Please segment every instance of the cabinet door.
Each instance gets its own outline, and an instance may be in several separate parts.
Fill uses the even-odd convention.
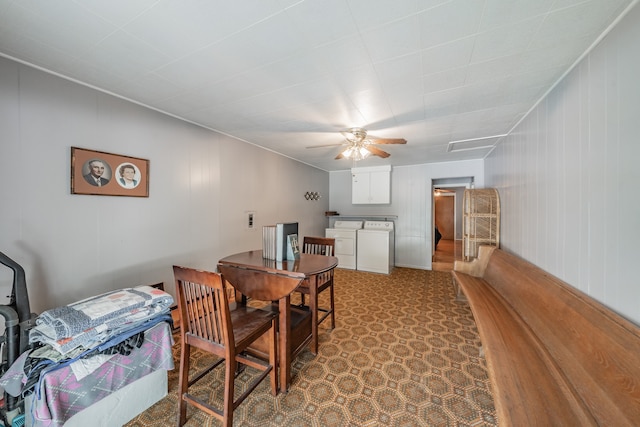
[[[352,204],[390,204],[390,173],[386,171],[375,171],[373,172],[360,172],[352,174]]]
[[[370,197],[370,173],[353,173],[352,176],[352,204],[363,204],[372,203],[369,201]]]
[[[381,172],[371,172],[370,177],[370,194],[369,203],[378,204],[386,204],[390,203],[390,173],[385,171]]]

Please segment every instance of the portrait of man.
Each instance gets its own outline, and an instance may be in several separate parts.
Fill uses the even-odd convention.
[[[108,173],[107,167],[103,161],[98,159],[94,159],[88,161],[85,165],[85,169],[88,165],[89,173],[82,175],[86,181],[91,185],[100,187],[105,185],[109,183],[110,178],[105,177],[107,171]]]

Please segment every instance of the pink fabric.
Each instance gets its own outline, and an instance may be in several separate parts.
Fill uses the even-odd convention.
[[[123,387],[159,369],[172,370],[174,366],[172,350],[173,340],[169,324],[164,321],[145,332],[145,339],[141,347],[133,351],[129,356],[117,355],[106,362],[90,375],[78,381],[69,366],[50,372],[45,375],[40,393],[36,392],[32,409],[34,418],[40,425],[50,427],[59,427],[75,414]]]

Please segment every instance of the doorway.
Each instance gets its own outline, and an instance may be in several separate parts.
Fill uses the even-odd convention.
[[[456,239],[456,224],[460,221],[456,221],[456,209],[457,191],[454,189],[444,189],[436,188],[433,195],[434,205],[434,234],[435,234],[432,264],[432,269],[438,271],[449,271],[453,270],[453,265],[456,259],[462,259],[462,243],[460,239]]]
[[[455,260],[462,260],[462,205],[465,188],[473,188],[473,177],[464,177],[460,178],[451,178],[432,181],[432,224],[434,237],[432,243],[432,270],[439,271],[452,271]],[[440,238],[436,239],[439,233]]]

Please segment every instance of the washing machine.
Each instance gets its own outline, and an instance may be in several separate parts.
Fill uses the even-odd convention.
[[[386,274],[390,274],[394,266],[395,260],[394,223],[391,221],[365,221],[363,228],[358,230],[357,235],[357,270]]]
[[[339,262],[337,267],[347,269],[356,269],[357,255],[357,231],[363,227],[363,221],[350,221],[336,220],[333,225],[333,228],[327,228],[325,232],[325,237],[335,238],[335,256],[338,258]]]

